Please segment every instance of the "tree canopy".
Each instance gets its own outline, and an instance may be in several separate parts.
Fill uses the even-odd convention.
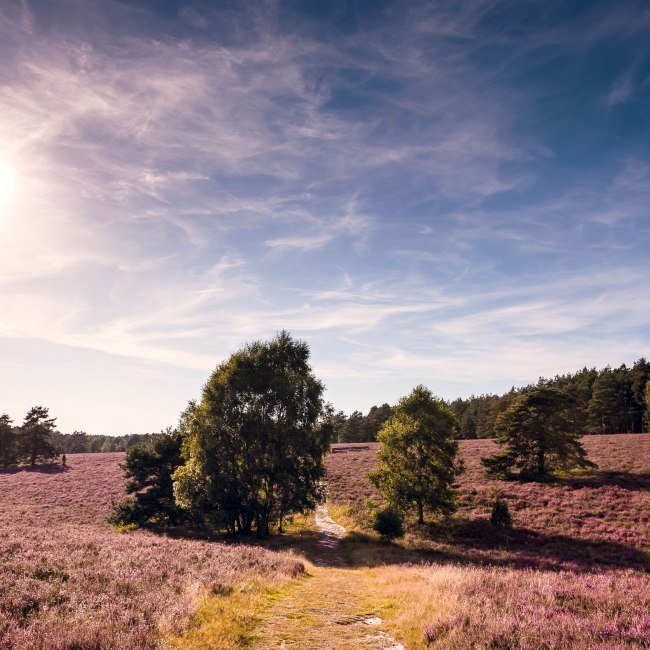
[[[185,518],[185,513],[176,504],[174,500],[172,476],[181,464],[181,433],[172,430],[152,436],[148,443],[130,447],[127,451],[123,467],[127,479],[126,492],[132,496],[117,506],[113,518],[114,522],[123,525],[133,524],[137,526],[174,525],[182,523]]]
[[[333,424],[322,399],[323,385],[314,376],[309,365],[309,349],[306,343],[295,340],[286,331],[267,342],[255,342],[244,347],[218,366],[204,387],[201,402],[190,406],[182,419],[184,464],[174,473],[174,490],[177,503],[190,511],[234,532],[248,533],[254,528],[259,536],[267,536],[272,525],[281,525],[285,517],[314,507],[322,497],[323,459],[329,448]]]
[[[420,385],[407,396],[400,400],[391,417],[379,432],[378,439],[381,444],[378,454],[379,468],[370,474],[370,479],[387,501],[402,510],[416,509],[419,524],[424,523],[424,511],[434,514],[451,514],[455,509],[455,496],[452,485],[461,468],[456,459],[458,446],[455,440],[456,419],[443,400],[435,398],[430,390]]]
[[[52,436],[56,429],[56,418],[50,418],[48,408],[40,406],[35,406],[29,410],[20,429],[18,440],[19,455],[33,466],[39,460],[48,460],[56,457],[57,453],[52,441]]]
[[[497,442],[505,449],[494,455],[481,460],[489,475],[504,478],[510,474],[513,468],[517,468],[522,476],[542,477],[554,470],[594,466],[586,457],[586,453],[580,442],[583,433],[576,428],[576,420],[572,417],[574,401],[567,393],[552,387],[538,386],[518,396],[507,410],[498,417],[496,424]]]
[[[0,467],[9,467],[15,465],[18,459],[17,436],[11,418],[5,413],[0,416]]]

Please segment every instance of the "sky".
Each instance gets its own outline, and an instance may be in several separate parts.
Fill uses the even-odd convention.
[[[214,367],[248,341],[270,338],[283,328],[309,343],[314,372],[325,383],[327,400],[346,412],[396,400],[421,382],[445,399],[504,390],[578,368],[629,363],[650,353],[650,6],[644,1],[444,0],[440,2],[237,1],[0,0],[0,410],[19,422],[35,403],[49,407],[61,431],[100,434],[144,433],[175,424],[188,399],[196,398]]]

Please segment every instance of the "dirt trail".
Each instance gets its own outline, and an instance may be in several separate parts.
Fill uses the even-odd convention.
[[[346,535],[346,529],[342,526],[338,524],[331,518],[325,505],[319,505],[315,514],[315,522],[320,531],[320,537],[317,543],[319,548],[324,552],[313,560],[316,566],[333,566],[344,567],[345,563],[340,554],[340,540]]]
[[[340,551],[341,540],[346,534],[346,529],[332,520],[325,506],[319,506],[315,520],[320,532],[318,547],[320,552],[313,562],[316,566],[311,575],[288,593],[282,596],[265,615],[256,647],[260,649],[276,648],[320,650],[405,650],[404,646],[382,629],[383,619],[367,605],[373,598],[369,569],[348,569]]]

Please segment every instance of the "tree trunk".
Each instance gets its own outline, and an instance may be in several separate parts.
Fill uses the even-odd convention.
[[[537,456],[537,474],[541,476],[545,475],[545,451],[543,448],[539,448]]]
[[[421,500],[417,500],[418,518],[418,524],[423,526],[424,522],[423,504]]]

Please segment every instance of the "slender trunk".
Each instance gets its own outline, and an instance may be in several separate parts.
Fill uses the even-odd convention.
[[[545,471],[545,451],[543,448],[539,448],[537,456],[537,472],[540,476],[544,475]]]
[[[419,526],[424,524],[424,519],[423,504],[420,498],[417,500],[418,518],[418,522]]]
[[[257,537],[260,538],[268,537],[269,533],[269,524],[267,516],[261,516],[257,518],[256,526],[257,530]]]

